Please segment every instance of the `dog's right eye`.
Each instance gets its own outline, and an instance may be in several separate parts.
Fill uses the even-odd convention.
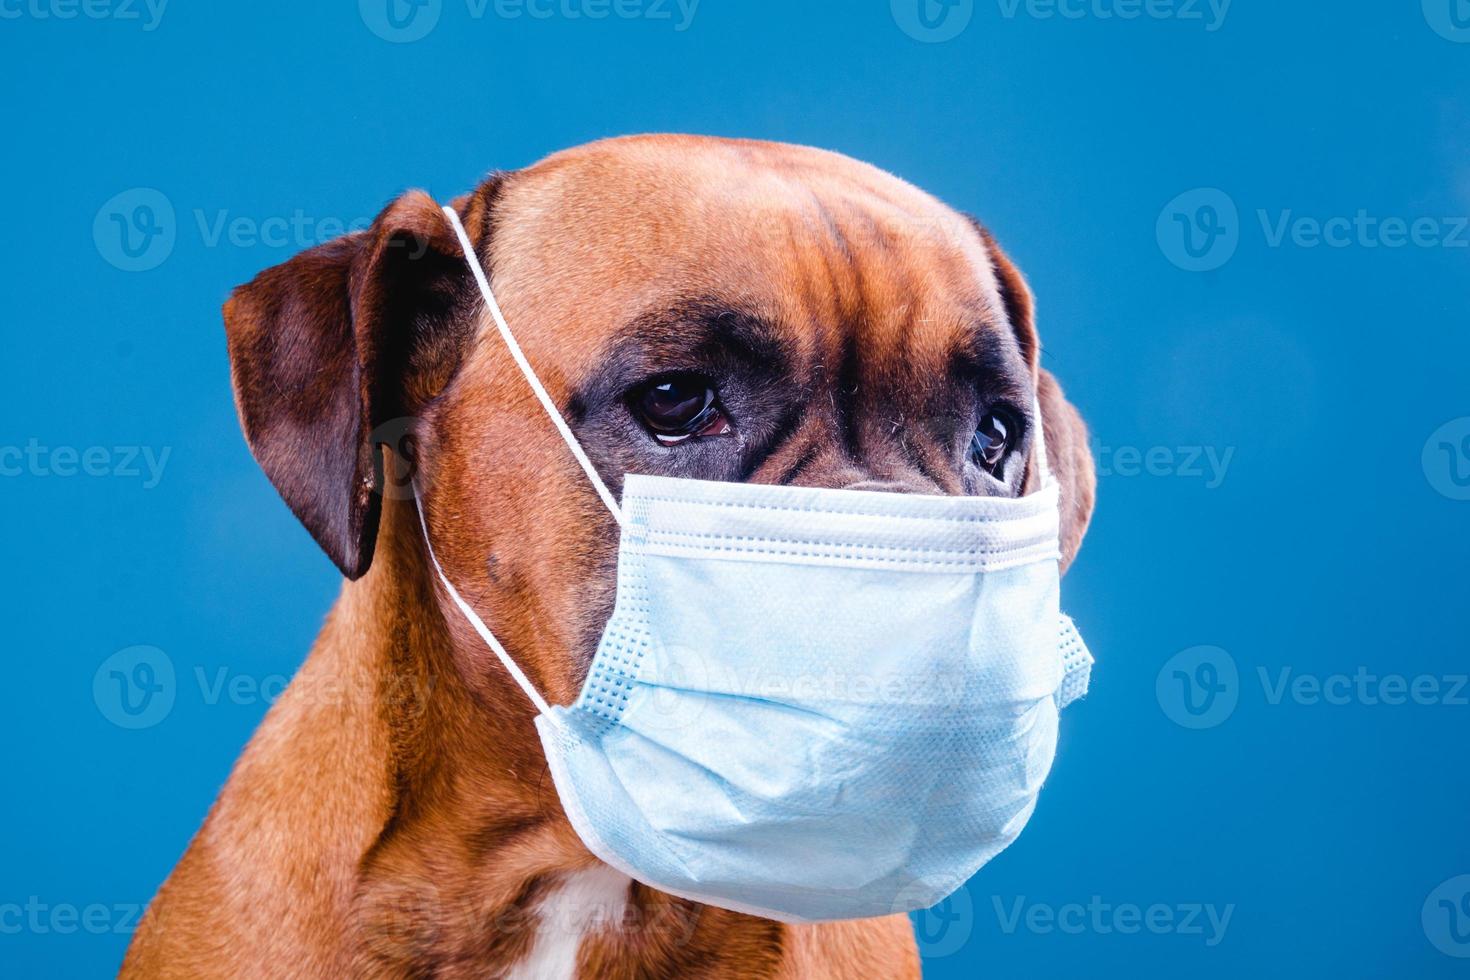
[[[1014,445],[1014,427],[1007,424],[1004,412],[991,411],[983,417],[972,439],[970,452],[972,462],[998,479],[1002,477],[1004,465]]]
[[[713,383],[702,375],[684,373],[656,379],[634,390],[629,397],[630,410],[662,445],[674,445],[696,437],[723,435],[731,431],[729,422],[721,406]]]

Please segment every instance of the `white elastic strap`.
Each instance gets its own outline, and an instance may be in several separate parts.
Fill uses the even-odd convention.
[[[541,383],[510,329],[505,319],[456,211],[446,205],[442,209],[455,231],[470,269],[501,336],[528,383],[607,508],[619,525],[623,523],[621,508],[613,495],[603,481],[566,423],[554,401]]]
[[[422,498],[415,487],[415,502],[428,554],[435,571],[454,603],[475,629],[481,638],[494,653],[513,679],[533,703],[541,714],[550,716],[550,706],[469,604],[464,600],[445,574],[436,557],[427,525]]]
[[[1039,397],[1035,397],[1033,403],[1036,429],[1034,438],[1038,473],[1040,477],[1040,483],[1043,488],[1050,485],[1054,480],[1050,469],[1044,434],[1044,426]]]

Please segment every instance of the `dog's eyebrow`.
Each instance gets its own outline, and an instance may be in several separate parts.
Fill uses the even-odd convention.
[[[625,386],[659,373],[686,370],[714,371],[732,362],[753,366],[773,375],[789,372],[797,354],[793,346],[770,319],[742,305],[708,297],[696,297],[682,300],[637,317],[614,334],[598,359],[599,369],[568,406],[574,414],[612,386]]]
[[[956,383],[984,390],[990,398],[1007,400],[1018,406],[1025,407],[1032,397],[1027,383],[1028,373],[1019,348],[1003,320],[999,325],[982,318],[956,337],[949,359],[949,375]]]
[[[635,343],[643,347],[647,353],[672,360],[694,356],[702,360],[711,356],[732,356],[777,366],[789,362],[793,352],[774,324],[760,314],[742,306],[706,297],[685,300],[665,309],[641,316],[620,332],[618,346],[622,343]]]

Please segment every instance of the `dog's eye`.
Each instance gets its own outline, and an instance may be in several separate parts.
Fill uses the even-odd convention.
[[[709,379],[695,374],[678,374],[653,381],[635,390],[630,397],[630,408],[660,444],[674,445],[692,438],[727,434],[730,430],[729,422],[720,406],[717,393]]]
[[[989,412],[982,419],[972,439],[971,446],[971,458],[975,464],[998,478],[1001,476],[1001,470],[1012,446],[1014,428],[1008,424],[1004,415],[998,412]]]

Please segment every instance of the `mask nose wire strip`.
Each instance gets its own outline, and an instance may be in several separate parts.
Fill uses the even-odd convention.
[[[531,388],[610,513],[621,527],[623,516],[619,504],[602,479],[570,429],[557,406],[541,383],[510,329],[505,319],[456,211],[451,206],[441,208],[454,229],[469,267],[502,338]]]
[[[551,717],[551,709],[548,703],[473,609],[462,597],[443,571],[434,552],[427,526],[422,499],[415,485],[415,502],[428,554],[434,569],[453,602],[496,656],[512,678],[534,704],[541,715]]]

